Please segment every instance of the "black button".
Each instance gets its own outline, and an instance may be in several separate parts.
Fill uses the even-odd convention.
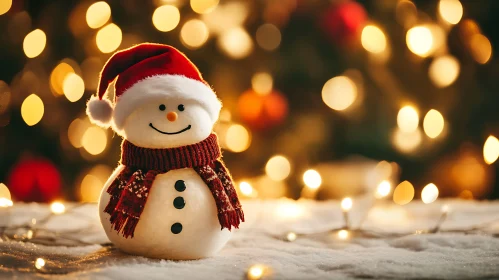
[[[182,224],[180,223],[175,223],[171,226],[171,230],[173,234],[179,234],[182,230]]]
[[[183,192],[186,188],[185,182],[183,180],[179,180],[177,181],[176,181],[175,185],[175,189],[179,192]]]
[[[173,202],[175,208],[180,209],[184,208],[185,204],[185,201],[183,197],[176,197]]]

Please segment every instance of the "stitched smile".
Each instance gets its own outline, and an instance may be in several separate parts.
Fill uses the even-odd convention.
[[[188,130],[191,128],[191,125],[189,125],[185,128],[179,131],[175,132],[166,132],[159,130],[158,129],[154,127],[152,123],[150,123],[149,126],[158,132],[164,134],[168,135],[172,135],[179,134]]]

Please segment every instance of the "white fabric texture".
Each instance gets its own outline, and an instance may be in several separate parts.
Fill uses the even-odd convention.
[[[288,231],[313,233],[343,226],[342,215],[338,201],[323,202],[307,201],[292,202],[288,200],[248,201],[242,200],[247,220],[218,255],[205,259],[190,261],[157,260],[123,254],[117,249],[95,245],[76,247],[52,247],[12,241],[0,242],[0,279],[16,277],[24,279],[52,278],[59,279],[245,279],[248,268],[254,264],[264,264],[270,268],[264,272],[264,279],[352,279],[363,278],[386,279],[497,279],[499,275],[499,239],[491,236],[499,232],[499,202],[485,202],[450,200],[438,201],[429,205],[415,202],[405,206],[396,206],[391,203],[377,202],[363,223],[363,228],[383,232],[407,233],[404,237],[382,238],[351,237],[347,240],[339,240],[335,234],[317,234],[300,237],[292,243],[281,239]],[[73,237],[89,242],[108,242],[100,225],[96,205],[88,205],[73,211],[79,215],[70,214],[57,216],[46,225],[49,229],[71,230]],[[11,211],[11,223],[17,224],[43,217],[48,211],[48,206],[35,204],[16,204]],[[443,202],[450,206],[449,216],[442,226],[442,230],[466,230],[476,227],[481,228],[481,233],[465,234],[461,233],[411,234],[417,230],[433,228],[437,222]],[[356,199],[351,214],[352,227],[358,226],[369,205],[369,201],[360,201]],[[46,262],[44,271],[37,271],[34,266],[35,258],[44,258]]]

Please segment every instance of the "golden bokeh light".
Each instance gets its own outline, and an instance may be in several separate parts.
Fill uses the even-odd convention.
[[[286,239],[291,242],[296,240],[297,238],[297,234],[293,232],[290,232],[286,235]]]
[[[44,114],[44,104],[40,97],[35,94],[31,94],[24,100],[21,106],[21,115],[23,119],[28,126],[32,126],[38,123],[42,118]]]
[[[400,130],[404,132],[408,132],[408,133],[416,131],[418,127],[419,123],[419,115],[417,111],[413,106],[408,105],[403,107],[399,110],[397,117],[397,124]]]
[[[78,148],[82,147],[81,141],[85,132],[89,126],[89,124],[78,118],[74,120],[73,120],[69,126],[68,129],[68,138],[71,144],[72,145],[76,148]]]
[[[432,109],[428,111],[428,112],[425,116],[424,120],[423,121],[423,125],[424,131],[427,136],[431,138],[435,138],[437,137],[443,132],[445,124],[445,120],[440,112],[434,109]]]
[[[483,152],[484,161],[489,165],[494,163],[499,157],[499,140],[495,137],[491,135],[490,135],[484,143]]]
[[[310,169],[306,171],[305,171],[303,175],[303,181],[308,188],[313,189],[317,189],[321,186],[322,182],[322,180],[321,176],[316,170]]]
[[[353,205],[353,200],[349,197],[345,197],[347,198],[343,198],[341,202],[341,207],[342,211],[347,212],[351,210]]]
[[[438,198],[439,192],[439,191],[436,185],[432,183],[430,183],[424,187],[421,193],[421,198],[423,202],[423,203],[428,204],[433,202]]]
[[[376,198],[383,198],[389,195],[391,191],[391,184],[389,181],[385,180],[384,180],[378,184],[375,195]]]
[[[226,130],[225,140],[227,148],[231,151],[237,153],[242,152],[248,149],[251,143],[251,136],[248,130],[243,126],[239,124],[233,124]]]
[[[458,77],[460,72],[460,68],[459,61],[454,57],[450,55],[444,55],[433,60],[429,68],[429,76],[431,80],[437,87],[441,88],[446,87],[454,83]]]
[[[348,230],[342,229],[337,232],[337,235],[339,239],[344,240],[348,239],[350,234]]]
[[[95,126],[90,126],[92,127],[88,127],[82,137],[81,142],[82,147],[91,155],[97,155],[102,153],[105,149],[107,145],[107,135],[105,130],[99,127]]]
[[[253,265],[248,269],[247,278],[249,280],[257,280],[261,279],[264,274],[265,268],[263,265]]]
[[[476,34],[471,37],[470,45],[471,53],[476,62],[481,63],[479,64],[484,64],[488,62],[492,56],[492,46],[488,38],[481,34]]]
[[[98,200],[104,183],[97,177],[91,174],[87,174],[83,179],[81,183],[80,190],[80,197],[82,202],[97,202]]]
[[[63,88],[63,84],[64,80],[68,74],[72,73],[76,72],[75,71],[72,66],[67,63],[63,62],[61,62],[55,67],[51,73],[50,78],[50,84],[51,88],[55,94],[62,95],[64,94]]]
[[[2,197],[0,197],[0,207],[4,208],[13,206],[13,201],[10,199]]]
[[[399,205],[403,205],[407,204],[413,200],[415,192],[414,189],[413,185],[409,182],[407,181],[403,181],[396,187],[393,193],[393,201]]]
[[[420,129],[418,129],[412,132],[405,132],[397,128],[394,131],[392,137],[392,143],[396,149],[404,153],[409,153],[415,150],[422,142],[422,133]]]
[[[186,22],[182,27],[180,34],[180,38],[182,43],[187,47],[191,49],[196,49],[200,47],[205,44],[209,37],[209,31],[206,25],[203,21],[197,19],[193,19]]]
[[[209,13],[215,9],[219,3],[219,0],[190,0],[190,5],[193,11],[199,14],[204,14]]]
[[[275,210],[275,214],[278,218],[288,220],[292,220],[302,216],[305,214],[305,210],[303,207],[296,203],[292,202],[287,202],[279,204]]]
[[[271,75],[269,73],[265,72],[258,72],[253,75],[251,80],[252,88],[256,93],[263,95],[265,95],[271,92],[273,87],[273,79]]]
[[[250,36],[244,28],[240,27],[236,27],[228,30],[224,32],[218,37],[217,44],[221,51],[229,57],[235,59],[241,59],[248,56],[252,52],[253,48],[253,42]]]
[[[165,32],[171,31],[177,27],[180,21],[180,12],[178,8],[172,5],[164,5],[157,8],[154,12],[152,18],[153,25],[160,31]]]
[[[451,24],[458,24],[461,19],[463,15],[463,7],[460,1],[458,0],[440,0],[438,9],[441,17],[443,19],[447,22]]]
[[[122,31],[116,24],[112,23],[105,26],[98,31],[96,35],[96,44],[99,50],[103,53],[110,53],[116,50],[120,45],[122,41]]]
[[[42,30],[38,29],[36,29],[26,35],[23,42],[23,48],[25,55],[29,58],[33,58],[38,56],[42,53],[45,48],[47,39],[45,34]]]
[[[8,12],[12,6],[12,0],[3,0],[1,1],[0,2],[0,15],[2,15]]]
[[[1,183],[0,184],[0,199],[2,198],[10,200],[12,200],[10,191],[9,190],[5,184]]]
[[[96,29],[101,27],[108,22],[111,16],[111,9],[109,5],[105,2],[104,1],[100,1],[95,3],[94,3],[87,9],[86,16],[86,21],[89,27],[93,29]]]
[[[71,102],[75,102],[79,100],[80,100],[84,93],[85,89],[84,81],[81,77],[74,73],[70,73],[64,78],[63,85],[63,91],[66,98]]]
[[[58,201],[54,201],[56,202],[51,203],[50,208],[52,213],[57,214],[63,214],[66,210],[65,205],[62,203]]]
[[[408,30],[406,36],[406,42],[408,47],[410,51],[419,56],[423,57],[427,57],[432,49],[433,48],[434,40],[431,30],[425,26],[417,26]]]
[[[239,183],[239,189],[242,195],[243,195],[246,197],[251,197],[249,198],[257,197],[257,193],[256,191],[250,183],[243,181]]]
[[[386,50],[387,44],[387,40],[385,35],[383,31],[378,27],[374,25],[366,25],[363,29],[361,35],[361,42],[363,47],[368,51],[375,54],[381,53]]]
[[[345,76],[339,76],[331,79],[327,81],[323,87],[322,92],[322,98],[324,103],[329,107],[335,110],[340,111],[344,110],[351,106],[355,101],[357,97],[357,88],[354,82],[349,77]]]
[[[45,264],[46,264],[44,259],[42,258],[37,258],[34,265],[36,269],[38,269],[39,270],[44,268]]]
[[[269,159],[265,167],[265,171],[268,177],[270,177],[272,180],[279,181],[286,179],[290,174],[291,170],[291,165],[288,159],[285,157],[281,155],[276,155]]]
[[[219,121],[224,122],[230,122],[232,118],[232,115],[228,108],[222,108],[220,112],[219,119]]]
[[[278,48],[281,42],[282,36],[280,31],[276,26],[272,24],[267,23],[262,25],[257,29],[256,34],[256,41],[259,46],[263,49],[268,51],[272,51]]]

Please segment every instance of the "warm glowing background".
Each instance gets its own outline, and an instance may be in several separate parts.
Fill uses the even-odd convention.
[[[224,105],[216,131],[225,150],[224,157],[234,176],[239,193],[246,198],[340,198],[374,190],[376,197],[390,197],[401,206],[417,198],[428,204],[440,197],[499,198],[499,183],[496,178],[499,147],[499,65],[495,56],[499,42],[499,1],[319,0],[314,1],[298,0],[237,1],[219,0],[72,1],[1,0],[0,7],[1,44],[0,96],[0,206],[9,206],[14,201],[48,201],[65,200],[96,201],[101,188],[119,159],[121,139],[108,130],[91,125],[85,114],[85,102],[96,90],[99,71],[113,52],[141,42],[169,43],[185,52],[198,66],[206,79],[216,90]],[[53,211],[64,211],[64,205],[55,203]]]

